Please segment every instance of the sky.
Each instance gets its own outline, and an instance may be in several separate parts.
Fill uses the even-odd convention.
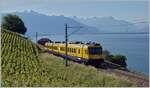
[[[0,9],[1,13],[10,12],[14,12],[18,11],[22,12],[26,10],[28,11],[32,10],[49,15],[59,15],[72,16],[76,16],[81,18],[96,17],[112,16],[118,19],[132,21],[140,19],[144,19],[148,20],[148,0],[0,0]]]

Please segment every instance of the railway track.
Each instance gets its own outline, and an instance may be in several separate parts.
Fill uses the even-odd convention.
[[[149,79],[148,78],[134,73],[121,70],[115,69],[108,69],[110,68],[106,69],[102,69],[98,68],[98,71],[101,71],[106,73],[107,74],[113,74],[117,77],[121,78],[122,79],[126,79],[131,82],[136,84],[137,86],[142,87],[148,87],[149,85]]]

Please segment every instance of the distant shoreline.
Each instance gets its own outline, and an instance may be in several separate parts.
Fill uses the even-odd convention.
[[[119,32],[106,32],[104,33],[91,33],[87,34],[86,32],[86,34],[82,33],[77,33],[74,35],[82,34],[87,35],[91,35],[95,34],[93,35],[98,34],[149,34],[149,32],[131,32],[127,33]]]

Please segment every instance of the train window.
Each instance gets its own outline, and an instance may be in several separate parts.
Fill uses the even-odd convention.
[[[80,53],[80,48],[78,51],[79,55]]]
[[[60,50],[63,51],[66,49],[64,47],[60,47]]]
[[[74,53],[76,53],[75,50],[76,49],[73,49]]]
[[[85,50],[85,54],[87,54],[87,50]]]
[[[89,49],[89,54],[101,54],[102,50],[102,48],[100,47],[92,47],[90,48]]]
[[[67,48],[67,52],[69,52],[69,48]]]
[[[76,50],[75,48],[75,52],[76,54]]]

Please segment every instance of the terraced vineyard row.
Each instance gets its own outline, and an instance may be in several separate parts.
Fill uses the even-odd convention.
[[[2,71],[2,86],[36,86],[40,86],[40,82],[43,78],[44,81],[46,77],[41,76],[46,72],[43,72],[43,67],[38,58],[38,52],[36,47],[32,42],[18,34],[14,33],[4,30],[2,30],[2,37],[1,41],[2,47],[2,57],[1,61]]]

